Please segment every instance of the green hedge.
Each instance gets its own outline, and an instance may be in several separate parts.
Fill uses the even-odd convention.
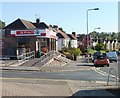
[[[62,48],[61,52],[66,55],[69,54],[76,56],[80,55],[82,53],[80,49],[78,48]]]

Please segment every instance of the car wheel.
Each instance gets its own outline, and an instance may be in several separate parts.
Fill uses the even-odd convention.
[[[112,63],[112,60],[110,60],[110,63]]]
[[[109,67],[109,64],[106,66]]]
[[[98,67],[96,66],[98,65],[94,64],[95,67]]]

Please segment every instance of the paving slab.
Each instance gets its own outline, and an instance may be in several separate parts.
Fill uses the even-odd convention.
[[[33,83],[29,82],[3,82],[2,85],[2,96],[71,96],[72,94],[72,92],[70,88],[68,87],[67,82],[48,81],[46,80],[45,82],[45,79],[43,83],[43,81],[41,82],[36,82],[38,83],[32,82]]]
[[[2,87],[2,96],[115,96],[104,89],[105,88],[110,88],[112,87],[108,87],[103,84],[95,83],[96,82],[81,81],[67,80],[63,80],[47,79],[22,79],[16,80],[12,79],[8,80],[6,78],[6,82],[5,80],[3,80]]]

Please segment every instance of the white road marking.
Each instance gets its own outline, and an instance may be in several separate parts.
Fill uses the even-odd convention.
[[[96,72],[102,75],[107,76],[108,76],[109,73],[105,72],[101,70],[99,69],[101,68],[97,68],[93,67],[92,69]],[[110,74],[110,75],[112,78],[116,78],[116,76]],[[119,80],[118,76],[117,79],[118,80]]]

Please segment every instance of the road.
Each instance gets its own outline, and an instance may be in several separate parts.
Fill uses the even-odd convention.
[[[120,74],[119,74],[119,71],[120,71],[120,56],[118,60],[118,62],[112,62],[109,67],[101,67],[100,70],[107,73],[109,73],[109,71],[110,71],[110,74],[111,74],[115,76],[117,74],[118,77],[120,77],[120,76],[119,76]],[[111,68],[114,68],[110,71]],[[115,74],[115,73],[117,73]]]
[[[103,73],[99,73],[95,70],[98,68],[94,68],[96,67],[89,65],[91,66],[81,65],[81,63],[75,63],[71,66],[74,66],[78,68],[82,66],[86,66],[84,70],[78,69],[80,70],[68,71],[70,70],[66,71],[60,71],[56,72],[58,71],[49,72],[45,71],[47,72],[37,71],[24,71],[10,70],[6,70],[2,71],[2,77],[5,78],[26,78],[41,79],[56,79],[71,80],[75,80],[90,81],[97,81],[106,82],[107,80],[107,74],[105,75],[101,74]],[[99,67],[99,70],[108,71],[109,68],[110,70],[110,67],[106,68],[108,67],[104,67],[100,69]],[[110,81],[115,81],[115,79],[110,77]],[[110,66],[117,66],[113,63],[111,63]]]

